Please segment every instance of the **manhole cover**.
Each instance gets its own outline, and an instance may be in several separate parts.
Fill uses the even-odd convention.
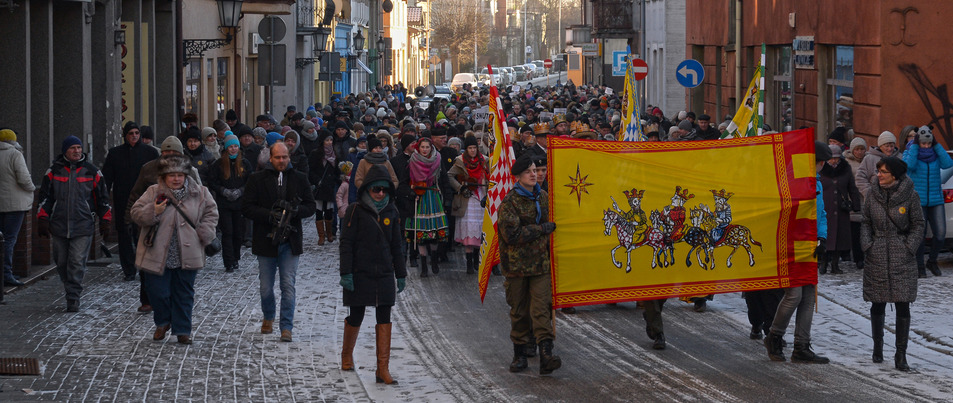
[[[38,361],[34,358],[0,358],[0,375],[40,375]]]

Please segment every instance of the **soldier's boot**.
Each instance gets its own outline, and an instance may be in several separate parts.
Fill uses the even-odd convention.
[[[872,338],[874,343],[872,358],[873,363],[883,363],[884,327],[885,315],[872,315],[871,318]]]
[[[421,270],[420,277],[428,277],[428,275],[427,256],[425,256],[421,255],[419,259],[419,265]]]
[[[319,246],[323,246],[326,241],[326,228],[323,220],[316,220],[315,222],[319,238],[318,243]]]
[[[539,342],[540,370],[540,375],[545,375],[550,374],[555,370],[561,367],[561,360],[559,356],[553,354],[553,340],[543,340]]]
[[[525,346],[524,353],[525,357],[531,358],[536,357],[537,353],[536,352],[537,348],[536,337],[531,334],[529,341]]]
[[[910,371],[910,368],[907,362],[906,357],[910,325],[910,317],[905,318],[897,318],[896,331],[896,342],[895,365],[896,369],[903,371]]]
[[[328,243],[332,243],[336,240],[335,235],[335,231],[333,223],[333,220],[324,220],[325,231]]]
[[[376,332],[377,362],[377,369],[375,374],[377,383],[392,384],[398,384],[398,381],[393,379],[389,372],[389,362],[391,346],[391,323],[385,324],[377,324],[375,328]]]
[[[359,332],[359,327],[351,326],[345,318],[342,352],[342,365],[341,369],[348,371],[354,370],[353,352]]]
[[[783,351],[782,345],[783,337],[773,332],[769,332],[769,334],[765,337],[764,342],[769,358],[773,361],[786,361]]]
[[[839,262],[840,260],[838,256],[834,256],[834,257],[830,259],[831,273],[832,274],[843,274],[843,270],[842,272],[839,267]]]
[[[791,357],[791,361],[797,363],[806,363],[827,364],[830,360],[813,352],[810,343],[798,343],[796,342],[794,346],[794,350]]]
[[[509,371],[514,373],[524,371],[528,366],[527,360],[524,352],[526,346],[521,344],[514,344],[514,356],[512,361],[509,367]]]

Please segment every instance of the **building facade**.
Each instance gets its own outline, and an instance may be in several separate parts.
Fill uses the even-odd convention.
[[[645,7],[645,21],[646,27],[644,60],[648,66],[648,76],[643,80],[645,99],[645,104],[659,107],[668,117],[686,109],[685,91],[675,79],[675,68],[685,57],[686,41],[685,0],[647,0]]]
[[[706,82],[693,93],[694,109],[720,116],[733,112],[759,61],[762,43],[766,45],[765,120],[773,129],[782,130],[804,126],[816,127],[819,137],[824,138],[834,127],[845,126],[874,144],[873,138],[886,129],[897,134],[904,125],[933,124],[936,136],[949,147],[953,138],[953,116],[947,88],[953,76],[945,41],[953,31],[946,18],[953,13],[953,3],[940,0],[919,0],[841,1],[831,0],[721,1],[687,0],[687,52],[706,66]]]

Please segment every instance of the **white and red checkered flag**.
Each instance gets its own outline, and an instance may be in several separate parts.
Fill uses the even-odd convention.
[[[514,185],[516,181],[510,172],[515,158],[510,137],[505,124],[505,115],[502,109],[502,104],[496,84],[491,81],[489,104],[489,119],[495,143],[490,159],[491,172],[489,177],[488,192],[484,214],[480,255],[479,279],[478,283],[481,301],[485,298],[492,267],[500,263],[499,248],[497,234],[497,218],[498,210],[502,200]],[[488,66],[490,77],[492,77],[492,66]]]

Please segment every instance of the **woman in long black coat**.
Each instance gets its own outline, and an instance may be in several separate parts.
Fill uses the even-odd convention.
[[[912,181],[906,174],[906,164],[897,157],[886,157],[877,162],[878,180],[872,183],[863,203],[860,242],[865,254],[866,263],[864,267],[863,288],[863,300],[873,302],[870,311],[871,315],[872,337],[874,341],[873,362],[878,363],[883,361],[883,332],[886,304],[891,302],[895,305],[897,314],[895,367],[902,371],[910,371],[905,356],[910,326],[910,304],[916,300],[917,292],[918,271],[915,253],[922,240],[925,224],[919,198]]]
[[[842,256],[848,256],[852,247],[852,240],[850,226],[850,211],[860,211],[861,205],[861,197],[849,164],[843,157],[839,146],[830,145],[833,157],[825,163],[820,173],[820,178],[823,188],[824,205],[827,216],[828,230],[826,259],[830,262],[831,274],[841,274],[842,272],[839,268],[839,262]],[[827,270],[827,262],[818,262],[820,274],[825,274]]]
[[[330,243],[334,241],[333,219],[338,206],[335,205],[337,188],[341,185],[340,172],[338,165],[339,161],[333,150],[333,139],[330,134],[325,132],[319,137],[317,146],[308,157],[309,163],[309,180],[313,186],[315,200],[317,204],[316,225],[319,236],[318,245],[324,245],[326,240]]]
[[[391,330],[390,312],[396,301],[396,294],[403,290],[407,273],[401,249],[402,235],[398,211],[393,201],[396,190],[389,173],[384,167],[375,165],[370,168],[358,193],[359,200],[348,207],[343,220],[340,248],[340,271],[344,305],[350,307],[349,315],[345,320],[342,354],[342,370],[353,370],[354,366],[352,354],[364,315],[366,306],[376,306],[376,328],[377,366],[376,379],[378,383],[397,384],[390,376],[388,367],[390,354]]]

